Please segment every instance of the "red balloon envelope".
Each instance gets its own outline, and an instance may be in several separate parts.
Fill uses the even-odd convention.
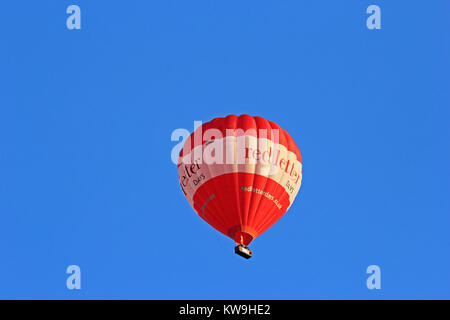
[[[184,195],[201,218],[217,230],[235,240],[236,244],[246,247],[253,240],[274,224],[290,207],[300,188],[302,177],[302,161],[299,149],[289,134],[275,123],[259,117],[229,115],[223,118],[217,118],[200,126],[185,142],[178,161],[179,180]]]

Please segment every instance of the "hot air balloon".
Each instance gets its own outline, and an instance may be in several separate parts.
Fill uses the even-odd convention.
[[[248,246],[253,240],[263,233],[282,217],[292,204],[300,188],[302,177],[302,159],[299,149],[289,134],[275,123],[258,116],[242,115],[230,115],[226,117],[216,118],[198,127],[186,140],[179,156],[178,163],[179,182],[184,195],[198,215],[211,226],[236,242],[235,252],[248,259],[253,255]]]

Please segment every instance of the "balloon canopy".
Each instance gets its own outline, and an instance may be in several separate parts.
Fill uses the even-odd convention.
[[[281,218],[292,204],[300,188],[302,177],[302,159],[299,149],[289,134],[275,123],[260,117],[230,115],[223,118],[216,118],[198,127],[186,140],[178,160],[179,182],[184,195],[199,216],[214,228],[234,240],[236,244],[246,246]]]

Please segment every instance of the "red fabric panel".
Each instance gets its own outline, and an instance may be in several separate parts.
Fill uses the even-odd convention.
[[[289,205],[289,196],[282,186],[273,180],[256,174],[244,173],[233,173],[222,175],[209,180],[198,189],[194,196],[194,207],[199,216],[217,230],[233,239],[238,243],[242,242],[244,245],[248,245],[251,241],[262,233],[276,222],[286,211]]]

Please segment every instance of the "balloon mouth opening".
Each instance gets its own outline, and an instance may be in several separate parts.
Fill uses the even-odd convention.
[[[245,232],[237,232],[234,237],[236,244],[242,244],[246,246],[248,246],[253,239],[253,237],[249,234]]]
[[[230,234],[230,236],[236,243],[238,245],[243,244],[241,245],[248,246],[254,238],[252,235],[247,232],[241,231],[237,231]]]

